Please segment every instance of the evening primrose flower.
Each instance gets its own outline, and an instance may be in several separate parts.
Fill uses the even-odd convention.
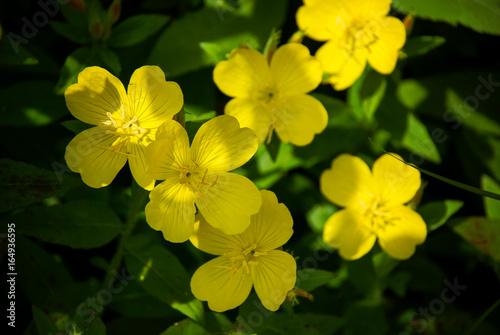
[[[183,104],[183,94],[178,84],[165,81],[165,74],[158,66],[143,66],[134,72],[128,86],[128,94],[120,81],[105,69],[98,67],[87,67],[78,76],[78,83],[66,88],[65,97],[67,106],[73,116],[82,121],[96,126],[79,133],[67,146],[65,156],[68,167],[74,172],[80,173],[84,182],[90,187],[97,188],[109,185],[128,160],[133,177],[140,186],[148,190],[153,189],[155,181],[146,172],[145,148],[153,141],[158,127],[167,120],[172,119],[173,115],[179,112]]]
[[[419,214],[404,204],[409,202],[414,196],[420,187],[421,182],[419,171],[386,154],[376,160],[371,171],[365,162],[359,158],[348,154],[343,154],[333,160],[331,168],[323,172],[320,178],[320,190],[330,201],[345,208],[334,213],[327,221],[324,228],[323,239],[330,246],[338,249],[341,256],[348,260],[354,260],[360,258],[371,250],[377,238],[380,246],[390,257],[401,260],[407,259],[413,255],[416,245],[423,243],[427,234],[426,224]]]
[[[162,231],[166,240],[173,242],[185,242],[193,231],[196,209],[200,212],[210,224],[228,234],[237,234],[243,232],[250,223],[250,216],[258,212],[262,201],[258,188],[247,178],[229,171],[239,167],[248,161],[255,153],[258,146],[257,139],[253,131],[247,128],[240,128],[237,120],[230,116],[218,116],[203,124],[199,129],[190,148],[187,131],[177,122],[172,119],[164,123],[158,130],[155,141],[147,148],[146,157],[149,162],[149,171],[155,180],[165,180],[156,186],[150,194],[150,201],[145,208],[146,220],[153,229]]]
[[[293,233],[293,220],[290,213],[284,204],[279,203],[274,193],[270,191],[262,190],[262,206],[259,212],[252,217],[250,226],[241,234],[233,235],[227,235],[206,223],[203,217],[199,217],[195,230],[190,239],[194,246],[201,250],[211,254],[219,256],[206,263],[196,270],[191,280],[191,288],[193,293],[199,300],[207,301],[210,309],[217,312],[222,312],[239,306],[246,300],[253,286],[264,307],[272,311],[276,311],[284,301],[288,291],[294,287],[296,280],[296,261],[290,254],[278,249],[289,240]]]
[[[390,10],[391,0],[304,0],[304,6],[300,7],[296,15],[297,25],[309,37],[318,41],[328,41],[320,47],[315,55],[321,63],[325,72],[331,75],[328,80],[336,90],[342,90],[348,88],[360,77],[368,61],[372,68],[382,74],[389,74],[394,70],[398,57],[399,51],[405,43],[406,35],[404,24],[398,18],[386,16]]]
[[[218,63],[214,70],[213,77],[215,83],[224,94],[234,98],[225,105],[225,114],[235,116],[242,126],[254,130],[258,137],[259,143],[263,143],[267,137],[269,141],[274,130],[283,142],[290,142],[301,147],[312,142],[314,135],[322,132],[327,125],[328,115],[323,105],[315,98],[307,94],[318,86],[322,79],[322,70],[318,61],[311,56],[307,47],[297,43],[285,44],[277,49],[269,63],[264,55],[256,50],[243,48],[233,50],[228,60]]]

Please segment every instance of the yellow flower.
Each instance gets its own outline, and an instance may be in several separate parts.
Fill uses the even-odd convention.
[[[210,309],[217,312],[222,312],[239,306],[246,300],[253,286],[264,307],[272,311],[276,311],[284,301],[288,291],[294,287],[296,280],[296,260],[289,254],[280,250],[276,250],[289,240],[293,233],[293,219],[285,205],[279,203],[274,193],[270,191],[262,190],[262,206],[259,212],[252,217],[250,226],[241,234],[233,235],[227,235],[207,224],[201,216],[196,225],[195,230],[190,239],[194,246],[203,251],[218,256],[198,268],[191,279],[191,288],[193,293],[199,300],[207,301]]]
[[[250,128],[256,133],[260,143],[271,136],[274,129],[283,142],[290,142],[301,147],[312,142],[314,135],[323,131],[327,124],[328,116],[323,104],[307,93],[318,87],[322,79],[322,70],[318,61],[311,56],[307,47],[300,44],[293,43],[284,45],[277,49],[269,64],[265,56],[256,50],[243,48],[233,50],[227,61],[222,61],[215,67],[213,75],[215,83],[224,94],[234,98],[225,105],[225,114],[235,116],[242,126]]]
[[[332,247],[338,248],[341,256],[346,259],[351,260],[358,259],[370,251],[377,238],[382,249],[393,258],[402,260],[407,259],[413,255],[416,245],[424,243],[427,233],[426,225],[420,215],[409,207],[404,205],[412,199],[420,187],[420,172],[409,166],[386,154],[376,160],[371,171],[365,162],[359,158],[348,154],[343,154],[333,160],[331,168],[323,172],[320,178],[320,187],[322,192],[329,200],[338,205],[346,208],[335,212],[326,222],[323,235],[324,241]]]
[[[226,172],[244,165],[255,153],[258,146],[257,139],[253,131],[247,128],[240,128],[237,120],[230,116],[219,116],[203,124],[199,129],[190,147],[187,132],[178,122],[171,120],[164,123],[158,130],[155,141],[148,148],[145,155],[149,163],[150,173],[156,180],[165,180],[155,187],[150,194],[150,200],[145,209],[147,222],[153,229],[162,231],[166,240],[173,242],[185,242],[193,231],[196,209],[200,211],[209,223],[229,234],[237,234],[243,232],[250,223],[250,216],[258,212],[262,201],[261,196],[256,186],[247,178],[234,173]]]
[[[65,92],[66,104],[72,115],[83,122],[97,126],[81,132],[67,145],[65,157],[68,166],[72,171],[80,173],[84,182],[90,187],[97,188],[109,185],[128,160],[132,175],[140,186],[148,190],[153,189],[155,181],[146,172],[145,148],[154,140],[157,129],[164,121],[171,119],[183,106],[183,94],[177,83],[165,81],[165,74],[158,66],[143,66],[134,72],[128,86],[128,95],[121,81],[101,67],[88,67],[79,74],[78,83],[70,86]]]
[[[342,90],[347,88],[355,82],[363,72],[367,62],[378,72],[382,74],[389,74],[394,70],[399,51],[405,43],[406,35],[404,24],[397,18],[387,16],[390,9],[391,0],[304,0],[304,6],[300,7],[296,14],[297,24],[310,38],[320,41],[328,41],[317,51],[316,56],[321,63],[325,72],[331,75],[328,80],[336,90]]]

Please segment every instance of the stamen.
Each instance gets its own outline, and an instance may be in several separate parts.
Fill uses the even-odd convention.
[[[111,122],[111,123],[116,129],[118,126],[118,124],[117,123],[112,116],[113,115],[109,112],[106,113],[106,114],[110,121],[108,122]],[[109,121],[105,121],[107,122]]]

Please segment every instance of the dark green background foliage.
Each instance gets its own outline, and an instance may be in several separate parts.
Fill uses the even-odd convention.
[[[34,31],[24,27],[44,9],[36,1],[12,1],[0,3],[0,22],[4,30],[0,45],[0,131],[2,156],[0,160],[1,272],[7,274],[7,223],[15,222],[16,310],[16,329],[9,327],[10,334],[55,334],[64,329],[71,334],[302,334],[500,334],[500,309],[495,309],[500,297],[500,202],[473,194],[423,174],[424,185],[417,208],[428,225],[428,239],[407,262],[392,260],[377,247],[359,261],[345,262],[320,241],[324,222],[337,209],[319,193],[319,176],[335,156],[345,152],[359,155],[370,164],[385,150],[399,153],[404,159],[436,174],[500,194],[500,65],[496,48],[500,43],[500,2],[496,0],[394,1],[391,14],[403,19],[408,12],[416,13],[415,23],[395,72],[387,77],[368,69],[349,91],[336,92],[329,86],[321,86],[312,94],[322,101],[329,113],[329,127],[308,146],[299,149],[275,139],[237,172],[249,177],[261,188],[272,189],[293,214],[295,234],[285,248],[298,259],[298,295],[314,295],[314,301],[299,296],[297,305],[287,301],[276,314],[264,310],[253,292],[241,307],[225,313],[214,313],[193,297],[188,284],[193,271],[211,257],[195,249],[190,243],[170,244],[146,224],[143,211],[148,194],[132,182],[128,168],[123,169],[109,187],[93,190],[82,183],[80,176],[69,171],[63,157],[66,144],[87,125],[73,119],[65,105],[63,92],[86,66],[98,65],[108,69],[126,84],[135,68],[145,65],[159,65],[169,79],[179,83],[185,95],[186,127],[192,137],[202,122],[222,112],[228,98],[219,93],[212,80],[212,67],[242,43],[262,50],[273,28],[282,30],[283,43],[296,31],[295,13],[302,1],[270,0],[159,0],[125,1],[116,24],[106,12],[112,1],[87,1],[86,13],[76,11],[68,4],[57,6],[57,13]],[[100,23],[105,35],[96,37],[89,32],[89,24]],[[307,38],[303,41],[314,53],[320,44]],[[3,294],[7,295],[6,276],[2,275]]]

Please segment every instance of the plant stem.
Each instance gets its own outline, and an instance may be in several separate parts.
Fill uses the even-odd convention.
[[[472,335],[476,329],[486,318],[500,303],[500,299],[499,299],[482,315],[481,316],[469,330],[466,334],[467,335]]]

